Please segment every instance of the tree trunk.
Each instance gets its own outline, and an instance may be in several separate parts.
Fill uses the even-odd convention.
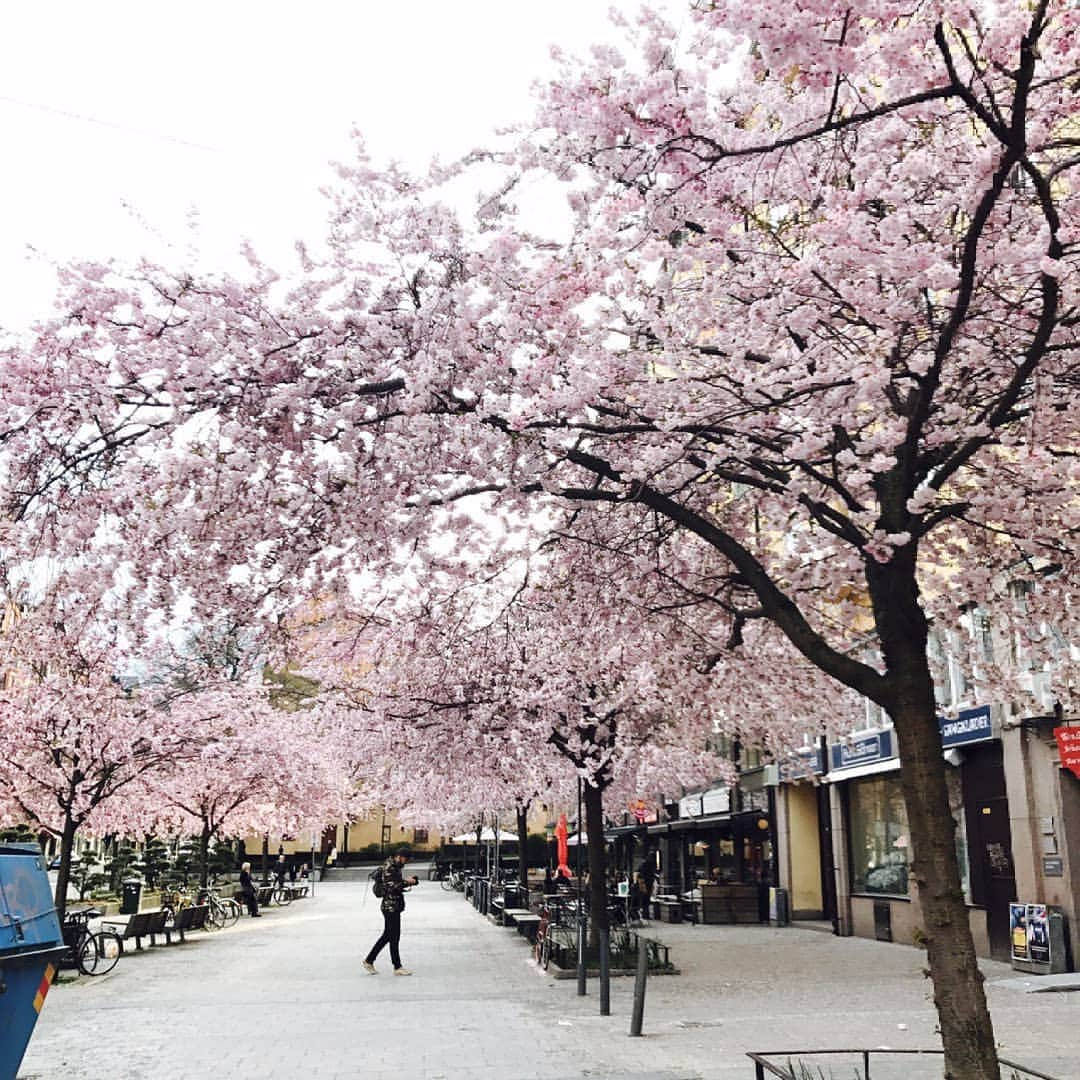
[[[54,898],[58,918],[62,922],[66,912],[67,894],[70,878],[71,862],[76,830],[76,825],[69,812],[65,812],[63,830],[60,835],[60,847],[59,854],[60,862]]]
[[[207,888],[209,881],[209,844],[211,836],[211,831],[208,825],[204,821],[199,841],[199,875],[200,885],[203,889]]]
[[[587,850],[588,858],[590,913],[590,936],[594,944],[599,941],[599,931],[608,929],[606,878],[606,851],[604,841],[603,802],[603,787],[594,785],[586,781],[583,785],[584,793],[586,828],[589,841]],[[582,835],[579,828],[579,844]]]
[[[261,882],[265,886],[269,881],[269,834],[264,834],[262,845],[262,859]]]
[[[527,808],[518,806],[516,810],[516,818],[519,853],[519,865],[518,872],[519,882],[525,892],[526,902],[528,897],[528,851]]]
[[[932,677],[927,658],[928,625],[918,599],[914,553],[901,550],[891,563],[868,569],[877,628],[890,688],[889,710],[899,740],[902,786],[908,815],[912,871],[919,890],[919,902],[944,1050],[946,1080],[1000,1080],[994,1037],[961,884],[955,841],[955,824],[950,810]]]

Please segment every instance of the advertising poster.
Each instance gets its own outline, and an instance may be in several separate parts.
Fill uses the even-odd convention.
[[[1028,957],[1032,962],[1050,964],[1050,934],[1048,912],[1046,905],[1027,905],[1026,912],[1026,926]]]
[[[1018,903],[1010,903],[1010,936],[1012,955],[1012,959],[1025,961],[1029,960],[1026,915],[1027,909],[1026,905]]]

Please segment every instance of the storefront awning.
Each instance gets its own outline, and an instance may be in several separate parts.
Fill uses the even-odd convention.
[[[705,815],[649,826],[647,831],[649,835],[666,835],[664,834],[706,830],[730,823],[733,817],[729,812],[720,814]]]
[[[615,826],[605,829],[604,834],[605,841],[611,841],[620,838],[637,834],[644,833],[646,826],[636,823],[632,825]]]
[[[896,757],[884,760],[838,770],[831,771],[821,779],[828,783],[835,783],[866,776],[895,771],[900,768],[900,760]]]

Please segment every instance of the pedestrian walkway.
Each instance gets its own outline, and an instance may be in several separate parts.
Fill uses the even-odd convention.
[[[915,949],[791,928],[654,925],[648,930],[668,943],[681,975],[651,978],[645,1010],[645,1038],[628,1038],[633,980],[613,979],[611,1017],[599,1017],[596,983],[579,999],[574,980],[556,981],[537,972],[520,937],[481,918],[461,897],[426,881],[411,893],[403,919],[402,958],[415,975],[395,979],[384,956],[377,977],[363,973],[359,963],[382,927],[377,902],[360,882],[321,884],[315,896],[220,934],[192,936],[189,944],[126,956],[111,976],[58,986],[50,993],[19,1080],[193,1080],[213,1076],[258,1080],[315,1076],[323,1080],[400,1080],[402,1074],[422,1080],[601,1080],[753,1080],[746,1051],[861,1046],[928,1047],[937,1045],[924,954]],[[1006,965],[986,964],[989,992],[1002,1054],[1067,1080],[1080,1077],[1080,993],[1028,994],[995,983],[1015,977]]]

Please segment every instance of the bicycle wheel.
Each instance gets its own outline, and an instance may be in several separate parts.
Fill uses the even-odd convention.
[[[222,902],[223,913],[222,911],[223,926],[227,928],[235,925],[238,921],[240,917],[241,911],[240,905],[233,899],[227,899]]]
[[[94,935],[87,933],[80,938],[74,948],[74,952],[78,969],[85,975],[94,975],[98,964],[98,946]]]
[[[122,942],[119,936],[111,931],[99,931],[91,936],[95,945],[97,956],[95,968],[88,974],[95,975],[104,975],[111,971],[117,964],[122,952]]]
[[[209,905],[205,926],[208,931],[216,931],[222,929],[225,925],[225,919],[223,910],[221,904],[216,901],[212,901]]]
[[[443,890],[448,891],[455,891],[456,887],[455,882],[451,874],[441,879],[440,883]]]
[[[285,887],[279,887],[274,890],[273,898],[275,903],[280,906],[288,906],[292,901],[292,894],[290,890]]]

